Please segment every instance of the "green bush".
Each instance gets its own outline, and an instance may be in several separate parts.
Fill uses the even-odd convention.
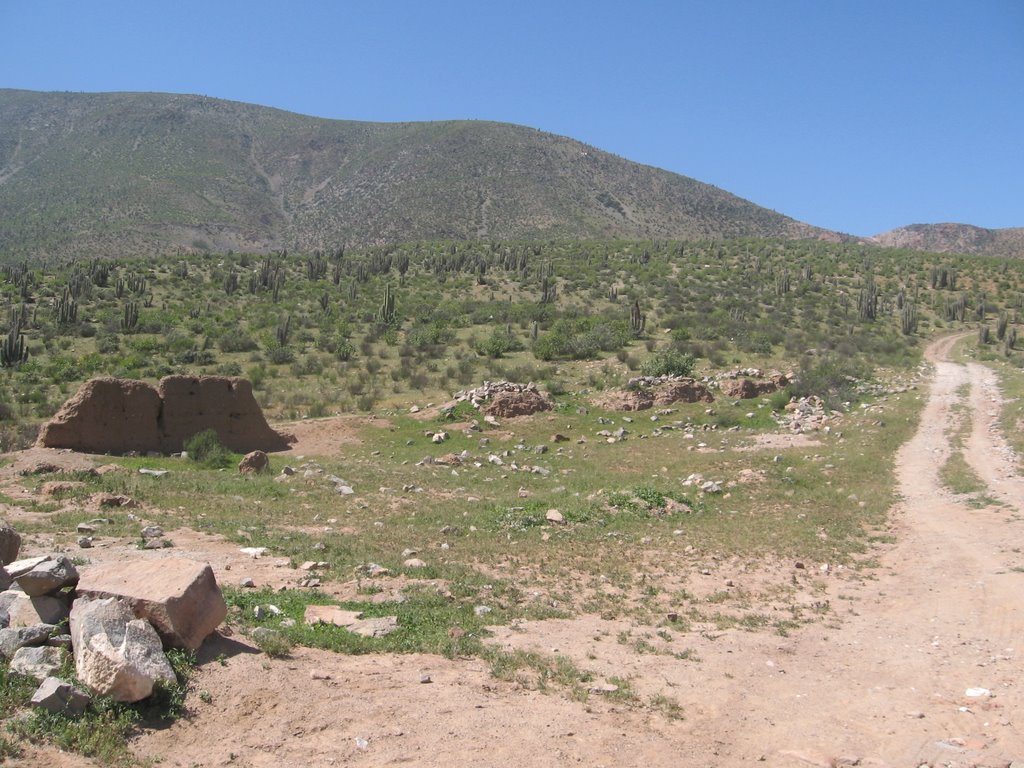
[[[241,333],[236,330],[232,330],[224,333],[218,340],[218,344],[221,350],[226,353],[247,352],[257,349],[258,345],[255,339],[245,333]]]
[[[436,320],[428,324],[416,325],[406,331],[405,336],[406,343],[411,347],[421,349],[437,345],[446,345],[455,340],[455,332],[441,321]]]
[[[690,376],[696,364],[696,360],[692,355],[680,352],[674,349],[668,349],[654,355],[643,362],[640,367],[641,375],[654,377],[671,375],[680,376]]]
[[[521,345],[513,334],[509,333],[503,328],[495,328],[487,338],[476,343],[474,347],[476,352],[482,356],[497,359],[508,353],[520,349]]]
[[[538,337],[533,347],[534,355],[540,360],[571,359],[593,359],[603,351],[608,352],[616,351],[633,341],[632,333],[626,320],[607,320],[601,317],[584,317],[575,319],[564,318],[557,320],[549,331]]]
[[[820,396],[830,408],[839,408],[843,403],[858,400],[857,381],[866,377],[866,371],[851,360],[838,357],[829,356],[821,359],[805,359],[802,363],[800,372],[796,380],[788,387],[793,397]]]
[[[212,468],[220,468],[229,466],[232,462],[232,455],[229,450],[222,445],[215,430],[209,429],[192,436],[184,442],[184,448],[188,455],[189,459],[204,466]]]

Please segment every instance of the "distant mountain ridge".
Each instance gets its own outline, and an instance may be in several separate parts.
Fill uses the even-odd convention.
[[[1024,257],[1024,227],[996,229],[988,229],[966,224],[948,223],[934,224],[914,224],[876,235],[868,240],[879,245],[944,253],[958,253],[997,256],[1016,258]]]
[[[700,181],[623,159],[568,138],[513,124],[461,121],[389,124],[318,119],[264,107],[197,96],[149,93],[46,93],[0,89],[0,256],[7,258],[150,254],[178,248],[257,251],[279,248],[307,250],[400,241],[452,239],[597,238],[728,238],[742,236],[839,239],[844,236],[791,219]]]

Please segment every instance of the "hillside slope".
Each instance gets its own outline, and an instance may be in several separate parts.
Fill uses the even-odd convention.
[[[967,224],[943,223],[939,224],[915,224],[876,235],[868,240],[882,246],[914,249],[942,253],[955,253],[1024,258],[1024,228],[987,229]]]
[[[0,254],[3,258],[146,254],[184,248],[227,250],[308,249],[426,239],[595,238],[685,238],[755,236],[787,238],[838,237],[689,178],[626,160],[569,139],[518,125],[472,121],[389,124],[318,119],[269,108],[197,96],[144,93],[77,94],[0,90]]]

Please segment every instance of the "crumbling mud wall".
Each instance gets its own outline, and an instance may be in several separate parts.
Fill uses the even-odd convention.
[[[215,429],[222,444],[236,452],[287,450],[294,438],[270,428],[253,394],[250,382],[240,378],[201,376],[169,376],[161,380],[157,389],[142,381],[111,378],[99,378],[87,381],[41,430],[37,445],[92,453],[179,452],[188,438],[207,429]]]

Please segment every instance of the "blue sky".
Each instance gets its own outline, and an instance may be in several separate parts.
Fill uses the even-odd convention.
[[[236,99],[329,118],[393,121],[471,118],[514,122],[573,137],[618,155],[697,178],[809,223],[865,236],[910,223],[956,221],[991,227],[1024,226],[1024,4],[1018,0],[963,2],[900,0],[723,0],[719,2],[533,2],[405,2],[177,0],[173,3],[0,0],[0,25],[7,33],[0,49],[0,87],[78,91],[167,91]]]

